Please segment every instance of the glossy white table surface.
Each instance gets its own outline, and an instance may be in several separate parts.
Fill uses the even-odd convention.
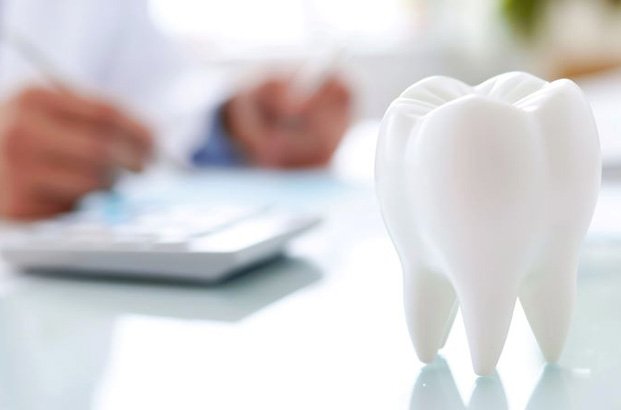
[[[287,207],[319,210],[327,216],[324,225],[293,244],[287,257],[218,286],[203,286],[174,283],[90,280],[22,275],[3,265],[0,269],[0,410],[241,409],[569,409],[621,409],[621,184],[606,182],[593,227],[584,247],[580,271],[577,304],[572,329],[559,366],[546,366],[518,305],[496,376],[478,379],[472,372],[463,327],[459,315],[441,358],[427,367],[418,362],[408,339],[402,310],[401,275],[397,258],[381,222],[370,181],[372,140],[351,141],[345,146],[332,173],[298,173],[288,175],[212,172],[185,179],[175,188],[167,178],[144,190],[152,193],[191,191],[201,199],[273,201]]]

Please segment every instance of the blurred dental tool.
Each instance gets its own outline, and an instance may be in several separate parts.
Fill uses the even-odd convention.
[[[5,29],[2,33],[1,37],[4,42],[15,51],[28,63],[42,75],[47,82],[55,88],[64,92],[68,92],[72,87],[68,86],[73,83],[57,67],[46,54],[41,51],[31,40],[17,31]]]
[[[299,68],[290,81],[290,90],[291,96],[300,99],[308,98],[314,94],[325,82],[325,81],[339,69],[345,58],[345,46],[337,46],[329,49],[314,58],[310,58]]]
[[[318,55],[307,59],[294,74],[289,82],[289,90],[288,97],[291,104],[300,105],[312,97],[324,84],[332,75],[336,73],[343,63],[346,55],[345,47],[341,45],[328,48]],[[281,124],[284,128],[295,129],[302,127],[304,122],[300,115],[292,115],[283,119]]]

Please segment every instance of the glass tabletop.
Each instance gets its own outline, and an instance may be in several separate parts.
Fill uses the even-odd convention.
[[[318,229],[294,243],[285,257],[217,286],[139,281],[82,280],[70,277],[23,275],[2,264],[0,271],[0,408],[8,410],[76,410],[248,408],[291,409],[507,409],[610,409],[621,408],[621,274],[621,226],[615,210],[621,209],[621,184],[607,183],[581,258],[577,304],[567,344],[559,365],[546,365],[519,305],[495,375],[478,379],[472,370],[463,325],[459,316],[439,359],[426,367],[417,360],[407,334],[402,305],[401,273],[397,257],[385,232],[370,183],[346,182],[327,173],[272,175],[260,184],[261,175],[235,172],[198,175],[190,182],[225,192],[234,185],[238,201],[244,192],[258,201],[269,197],[289,206],[322,209],[327,221]],[[159,183],[159,189],[169,189],[168,185]]]

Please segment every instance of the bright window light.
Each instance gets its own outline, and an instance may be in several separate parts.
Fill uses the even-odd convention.
[[[204,47],[230,55],[264,49],[303,49],[314,42],[323,41],[327,37],[358,44],[390,44],[404,39],[412,30],[416,0],[263,0],[259,1],[247,0],[205,1],[187,0],[150,0],[153,17],[158,25],[165,31],[179,38],[200,41]]]

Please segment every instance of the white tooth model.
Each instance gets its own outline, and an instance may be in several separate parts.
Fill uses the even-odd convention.
[[[579,248],[591,221],[600,186],[601,162],[597,130],[590,107],[578,86],[568,79],[549,83],[525,73],[501,74],[473,88],[453,78],[430,77],[411,86],[389,106],[382,123],[376,156],[376,187],[386,225],[399,254],[404,274],[404,299],[409,332],[418,356],[425,363],[431,362],[445,343],[459,304],[469,343],[474,372],[482,376],[493,372],[503,347],[518,296],[545,359],[552,362],[558,359],[568,332],[575,295]]]

